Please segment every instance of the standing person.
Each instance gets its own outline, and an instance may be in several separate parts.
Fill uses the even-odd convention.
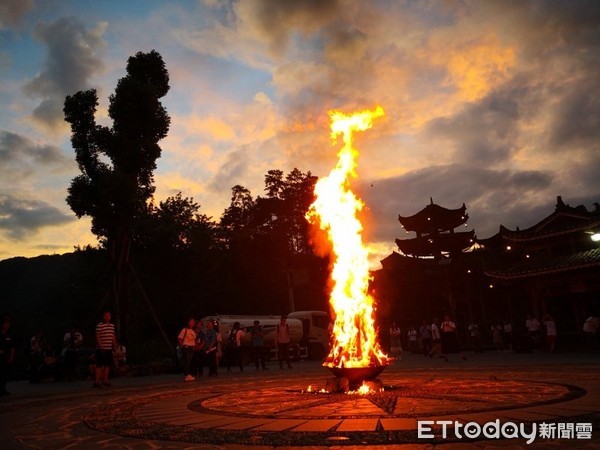
[[[429,353],[430,359],[437,352],[441,352],[441,336],[439,328],[437,325],[438,318],[434,318],[430,327],[432,339],[432,347]],[[444,355],[440,354],[440,357],[445,358],[447,362],[448,360]]]
[[[417,344],[418,334],[414,326],[412,325],[411,325],[407,333],[409,347],[409,351],[414,354],[416,353],[418,345]]]
[[[181,361],[184,373],[184,381],[194,381],[195,377],[191,373],[191,365],[196,338],[196,334],[194,330],[195,320],[190,317],[185,327],[179,332],[178,338],[179,346],[181,350]]]
[[[63,355],[64,373],[65,377],[69,380],[78,376],[78,360],[79,350],[82,346],[83,340],[83,335],[72,326],[63,338],[63,350],[62,357]]]
[[[458,337],[457,339],[456,327],[455,323],[451,320],[449,315],[446,315],[441,325],[441,335],[442,353],[454,353],[459,352]]]
[[[286,316],[282,316],[280,320],[280,324],[276,325],[276,343],[278,350],[278,357],[280,369],[283,369],[284,360],[287,364],[287,366],[290,370],[292,368],[289,357],[289,348],[291,340],[289,326],[286,322]]]
[[[43,377],[44,358],[47,345],[43,330],[39,329],[30,340],[28,356],[29,358],[29,367],[30,371],[29,382],[34,383],[41,382]]]
[[[469,333],[472,345],[474,349],[475,353],[483,353],[481,346],[481,332],[478,324],[474,321],[472,321],[468,328]]]
[[[504,343],[508,346],[508,350],[512,352],[513,348],[513,334],[512,325],[511,323],[508,319],[504,321],[503,328],[503,335],[502,335]]]
[[[94,382],[93,387],[110,386],[108,381],[110,370],[114,363],[114,357],[113,352],[117,346],[115,330],[114,326],[111,322],[111,313],[107,311],[103,315],[103,320],[96,327],[96,344],[95,361],[96,365]]]
[[[215,321],[214,326],[215,333],[216,337],[216,363],[217,369],[220,365],[223,357],[223,347],[222,336],[220,332],[220,327],[219,323]]]
[[[116,371],[118,375],[121,375],[127,371],[126,362],[127,364],[127,349],[124,341],[118,341],[115,353]]]
[[[11,324],[8,316],[2,318],[0,325],[0,396],[8,395],[9,393],[6,388],[10,373],[10,368],[14,361],[15,353],[15,346],[10,328]]]
[[[242,350],[242,344],[241,340],[245,333],[241,328],[240,322],[235,322],[232,328],[229,333],[228,340],[227,370],[230,371],[232,363],[236,365],[240,368],[240,371],[243,371]]]
[[[540,338],[541,334],[541,325],[538,319],[531,315],[527,315],[527,318],[525,323],[529,338],[531,343],[533,348],[539,345]]]
[[[546,333],[546,341],[547,347],[549,352],[553,352],[555,347],[557,336],[557,329],[556,324],[553,318],[549,314],[545,314],[543,318],[544,325]]]
[[[583,331],[588,348],[591,353],[597,351],[597,334],[600,327],[600,319],[597,315],[592,315],[585,320],[583,327]]]
[[[432,347],[432,343],[431,326],[427,324],[426,320],[423,320],[419,330],[422,342],[424,355],[426,357],[428,357]]]
[[[203,376],[205,359],[206,341],[206,337],[201,319],[196,321],[195,330],[196,338],[193,352],[192,363],[192,376]]]
[[[251,331],[251,348],[252,356],[254,360],[256,370],[259,370],[259,362],[262,367],[263,371],[267,369],[265,364],[264,345],[263,332],[262,327],[259,320],[255,320],[253,323],[253,327]]]
[[[205,341],[205,357],[207,362],[208,368],[208,376],[217,376],[217,348],[218,350],[217,334],[215,328],[214,321],[210,320],[206,322]]]
[[[396,321],[393,321],[389,331],[390,335],[390,354],[398,358],[396,359],[401,359],[402,349],[401,340],[401,336],[402,332]]]
[[[502,336],[502,326],[500,325],[492,325],[492,335],[493,343],[495,346],[497,350],[497,352],[500,352],[504,350],[504,348]]]

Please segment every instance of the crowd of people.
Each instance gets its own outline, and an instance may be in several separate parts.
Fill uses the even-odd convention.
[[[556,322],[550,314],[544,314],[541,321],[532,315],[527,315],[521,326],[514,327],[510,320],[489,324],[489,335],[485,333],[487,327],[479,325],[476,321],[471,321],[464,329],[467,338],[462,343],[476,353],[483,353],[484,350],[529,352],[534,351],[545,351],[551,353],[555,351],[558,335]],[[431,321],[423,320],[418,329],[412,323],[404,333],[395,320],[389,330],[390,356],[400,360],[403,352],[403,342],[407,347],[408,351],[414,354],[420,354],[432,358],[436,355],[447,360],[447,354],[458,353],[463,359],[467,359],[462,352],[457,326],[447,314],[442,321],[434,317]],[[587,349],[592,352],[597,352],[599,348],[600,319],[593,315],[586,319],[582,329]]]
[[[38,330],[29,340],[26,351],[30,381],[34,383],[50,378],[68,380],[82,378],[81,367],[87,368],[96,388],[110,386],[110,376],[126,370],[126,347],[117,338],[115,327],[111,321],[111,314],[107,310],[95,328],[94,351],[88,354],[82,352],[84,341],[81,331],[72,326],[64,335],[60,349],[56,349],[46,337],[43,330]],[[233,324],[224,338],[221,334],[219,322],[215,320],[197,320],[190,318],[177,336],[177,355],[185,381],[192,381],[203,375],[206,368],[208,376],[218,376],[219,367],[231,371],[232,367],[242,371],[248,362],[253,363],[256,370],[267,370],[270,348],[265,347],[265,335],[259,319],[254,321],[253,326],[244,328],[237,321]],[[558,327],[550,314],[544,314],[541,320],[529,314],[522,323],[515,326],[508,320],[482,326],[474,320],[462,328],[468,338],[462,343],[478,354],[485,350],[526,352],[535,351],[555,352],[558,335]],[[411,324],[404,333],[397,323],[393,322],[389,330],[390,356],[400,360],[404,348],[415,354],[421,354],[429,358],[440,357],[448,361],[448,354],[457,354],[465,360],[456,323],[447,314],[442,321],[435,317],[431,321],[423,320],[418,328]],[[16,346],[12,336],[10,315],[3,315],[0,320],[0,395],[7,395],[6,385],[16,353]],[[289,351],[291,340],[290,328],[284,315],[275,329],[275,346],[280,369],[292,368]],[[586,347],[591,352],[599,352],[600,317],[592,315],[585,320],[582,329]]]
[[[42,329],[38,329],[26,342],[17,346],[12,336],[11,319],[8,314],[4,314],[1,320],[0,357],[0,395],[7,395],[6,384],[16,357],[22,357],[26,364],[27,377],[31,383],[39,383],[51,380],[55,381],[62,380],[68,381],[89,378],[94,380],[93,387],[110,386],[109,378],[110,374],[116,374],[126,370],[126,346],[117,340],[114,326],[111,322],[111,316],[110,312],[105,312],[100,323],[95,327],[95,338],[89,347],[84,347],[84,338],[82,332],[75,326],[70,327],[60,339],[51,340]]]
[[[190,318],[178,334],[177,356],[183,371],[184,381],[192,381],[204,375],[204,369],[207,368],[207,376],[217,376],[219,367],[223,367],[230,372],[232,367],[236,367],[243,372],[247,356],[253,361],[256,370],[267,370],[266,362],[268,350],[265,346],[263,328],[259,320],[254,320],[253,326],[245,331],[239,322],[234,322],[224,339],[220,331],[220,323],[215,320],[197,320]],[[289,349],[291,342],[290,330],[286,317],[282,316],[275,330],[275,341],[280,369],[284,368],[284,364],[291,370]],[[243,338],[249,333],[249,349],[243,342]]]

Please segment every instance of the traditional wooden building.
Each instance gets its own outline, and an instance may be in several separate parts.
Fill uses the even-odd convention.
[[[541,319],[545,313],[551,314],[556,321],[560,333],[559,346],[566,348],[579,346],[582,323],[591,314],[600,314],[600,206],[596,203],[591,211],[582,205],[571,208],[559,196],[554,211],[531,227],[513,230],[501,225],[497,234],[487,239],[477,239],[474,231],[460,232],[453,230],[467,224],[468,216],[464,205],[457,209],[447,209],[432,202],[413,216],[399,216],[400,223],[407,232],[415,232],[415,237],[395,240],[399,249],[381,261],[382,269],[374,273],[374,287],[380,307],[381,316],[406,323],[415,323],[449,312],[463,328],[473,319],[489,331],[490,325],[511,321],[516,332],[523,332],[527,314],[532,314]]]
[[[579,331],[585,318],[591,314],[600,312],[600,249],[597,241],[592,239],[600,230],[600,208],[597,202],[591,212],[583,204],[573,208],[566,204],[559,195],[554,212],[529,228],[511,230],[501,225],[498,233],[490,238],[476,241],[482,248],[478,251],[485,255],[485,274],[502,294],[505,301],[511,303],[511,309],[518,311],[520,315],[530,313],[539,317],[546,313],[553,315],[562,330]]]
[[[379,308],[383,316],[391,317],[405,326],[411,324],[418,325],[423,321],[449,314],[464,323],[468,320],[469,309],[468,302],[470,292],[463,263],[464,255],[463,250],[473,245],[475,238],[474,229],[466,232],[454,230],[466,225],[469,218],[464,204],[458,209],[449,209],[436,204],[430,198],[430,203],[414,215],[408,216],[399,215],[398,220],[407,233],[414,233],[413,237],[396,240],[399,252],[394,252],[381,261],[382,269],[375,273],[374,285],[379,303]]]
[[[473,244],[474,236],[474,230],[463,232],[455,232],[456,228],[463,225],[467,226],[468,217],[465,204],[457,209],[448,209],[433,203],[430,197],[430,204],[412,216],[405,216],[399,215],[398,219],[402,227],[408,232],[415,232],[417,237],[405,239],[396,239],[396,243],[400,251],[407,256],[418,257],[431,257],[435,259],[446,257],[455,257]]]

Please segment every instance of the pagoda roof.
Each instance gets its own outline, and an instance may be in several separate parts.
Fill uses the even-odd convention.
[[[430,197],[430,204],[412,216],[405,216],[399,215],[398,219],[402,226],[408,231],[412,231],[422,233],[432,233],[451,230],[467,222],[469,217],[466,213],[466,207],[464,203],[459,209],[448,209],[433,203],[433,201]]]
[[[589,268],[600,267],[600,248],[596,248],[590,250],[574,253],[569,255],[546,258],[538,258],[534,260],[523,262],[500,270],[486,271],[485,274],[493,278],[502,279],[520,279],[571,271]]]
[[[443,252],[458,253],[471,246],[474,239],[474,230],[466,232],[448,233],[442,233],[406,239],[396,239],[396,243],[399,249],[404,255],[423,256],[435,256],[439,255]]]
[[[585,231],[600,226],[600,212],[596,206],[596,211],[589,212],[582,204],[574,208],[565,204],[560,196],[558,196],[555,211],[551,214],[533,226],[522,230],[511,230],[501,225],[499,232],[504,239],[515,241],[527,241],[568,234],[580,231]]]

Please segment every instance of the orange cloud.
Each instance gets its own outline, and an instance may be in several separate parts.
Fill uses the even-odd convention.
[[[515,64],[515,49],[509,46],[503,46],[495,35],[483,36],[478,40],[460,44],[453,48],[443,45],[435,38],[432,47],[444,50],[436,52],[433,56],[432,62],[445,67],[448,72],[444,84],[457,88],[461,100],[474,101],[481,99],[491,90],[510,78],[510,70]]]

